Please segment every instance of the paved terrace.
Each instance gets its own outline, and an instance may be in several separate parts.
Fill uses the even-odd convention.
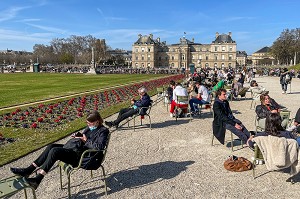
[[[299,183],[292,185],[284,181],[290,176],[287,172],[267,172],[265,165],[259,165],[256,172],[259,177],[253,180],[252,171],[248,171],[240,173],[230,172],[224,169],[223,163],[228,156],[232,154],[231,149],[220,144],[215,140],[215,145],[211,147],[212,127],[212,115],[205,113],[202,118],[194,118],[191,122],[186,118],[181,118],[176,122],[174,118],[170,118],[166,108],[162,102],[153,107],[151,114],[153,129],[146,128],[132,129],[126,129],[127,125],[112,134],[107,157],[104,165],[108,176],[107,181],[109,189],[109,195],[105,196],[102,182],[99,178],[89,179],[89,172],[84,171],[75,173],[72,178],[72,198],[107,198],[112,199],[135,198],[299,198],[300,182],[300,174],[296,179]],[[259,85],[266,87],[272,97],[281,104],[289,108],[293,117],[299,107],[300,91],[300,79],[293,79],[292,86],[292,93],[287,95],[281,94],[280,86],[278,77],[261,77],[256,79]],[[60,190],[59,179],[59,169],[55,169],[46,176],[36,191],[38,199],[48,199],[67,198],[67,189]],[[255,112],[250,107],[251,100],[234,101],[230,103],[232,109],[249,130],[254,130],[254,124]],[[43,151],[40,150],[0,168],[1,178],[10,176],[9,167],[27,166]],[[253,152],[246,147],[242,149],[235,147],[234,155],[241,156],[251,159]],[[23,191],[10,198],[24,198]],[[228,133],[226,138],[228,142],[230,138]],[[64,138],[60,143],[66,142]],[[250,92],[246,96],[250,98]],[[117,116],[113,115],[109,120]],[[148,124],[147,118],[144,123]]]

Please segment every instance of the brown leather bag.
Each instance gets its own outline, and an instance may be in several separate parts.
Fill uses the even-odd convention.
[[[250,170],[252,169],[252,163],[248,160],[247,159],[242,157],[230,156],[224,163],[224,168],[227,170],[236,172],[240,172]]]

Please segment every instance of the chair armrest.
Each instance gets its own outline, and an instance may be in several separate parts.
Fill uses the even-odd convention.
[[[80,160],[77,167],[75,168],[80,168],[81,165],[84,157],[89,153],[94,152],[101,152],[102,151],[103,152],[107,150],[107,149],[100,150],[96,149],[88,149],[86,150],[82,153],[82,154],[80,158]]]

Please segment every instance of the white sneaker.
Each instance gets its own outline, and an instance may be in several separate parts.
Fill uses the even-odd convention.
[[[282,94],[285,94],[285,91],[282,91]]]
[[[174,114],[172,113],[170,113],[170,117],[173,118],[174,116]]]

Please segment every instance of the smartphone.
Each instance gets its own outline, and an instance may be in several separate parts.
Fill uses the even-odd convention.
[[[83,137],[83,134],[79,132],[77,132],[76,134],[75,132],[75,137]]]

